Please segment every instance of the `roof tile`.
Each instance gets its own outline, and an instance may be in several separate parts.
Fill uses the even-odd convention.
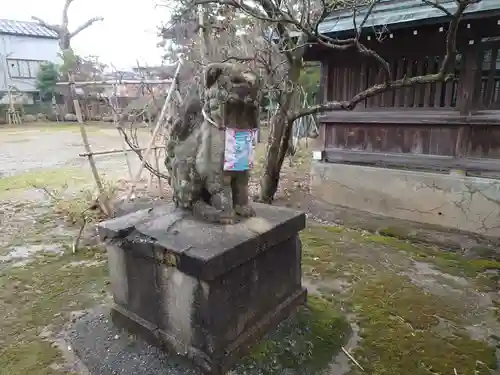
[[[2,19],[0,19],[0,34],[6,34],[24,36],[41,37],[46,38],[57,39],[58,37],[57,33],[52,30],[46,28],[42,26],[35,22],[21,21]]]

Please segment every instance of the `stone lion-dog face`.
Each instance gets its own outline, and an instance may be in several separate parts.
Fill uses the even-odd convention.
[[[179,206],[192,209],[193,213],[209,221],[230,224],[235,221],[236,216],[249,217],[255,214],[249,203],[248,191],[251,163],[241,164],[229,162],[225,144],[233,142],[236,150],[240,147],[251,149],[253,132],[259,127],[259,81],[257,76],[248,69],[233,64],[215,63],[207,67],[205,81],[204,103],[202,111],[200,126],[190,126],[193,131],[185,140],[178,143],[173,150],[173,156],[165,161],[173,182],[174,198]],[[240,135],[241,145],[236,140],[236,133]],[[238,168],[228,169],[228,165],[235,167],[238,164]]]
[[[210,113],[212,118],[221,126],[231,128],[237,127],[239,129],[254,129],[258,127],[259,105],[259,91],[260,87],[257,75],[248,69],[232,64],[217,63],[209,65],[207,69],[206,76],[205,109]]]

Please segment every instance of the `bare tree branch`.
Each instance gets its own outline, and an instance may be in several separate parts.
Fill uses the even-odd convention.
[[[253,61],[257,59],[257,56],[251,57],[242,57],[234,56],[230,56],[220,61],[220,63],[223,63],[231,61],[246,62]]]
[[[453,14],[447,10],[444,6],[440,5],[438,0],[421,0],[423,4],[429,5],[444,12],[447,16],[452,17],[453,17]]]
[[[88,20],[72,32],[70,34],[70,39],[74,37],[84,30],[91,26],[92,25],[96,22],[102,21],[105,19],[102,17],[94,17]]]
[[[456,60],[457,50],[456,43],[458,26],[464,12],[469,5],[476,3],[481,0],[455,0],[457,4],[457,8],[452,16],[447,33],[445,56],[438,72],[438,73],[399,79],[395,81],[389,80],[382,84],[378,84],[360,92],[348,101],[337,101],[316,105],[291,114],[288,119],[292,122],[301,117],[318,113],[339,110],[353,110],[358,104],[366,99],[383,93],[391,90],[442,81],[446,82],[454,77],[451,70]]]
[[[63,8],[62,17],[62,22],[61,26],[67,30],[68,28],[68,14],[69,8],[73,0],[66,0]]]
[[[34,16],[31,18],[42,26],[55,32],[59,34],[61,30],[60,26],[50,24],[41,19],[37,17]]]

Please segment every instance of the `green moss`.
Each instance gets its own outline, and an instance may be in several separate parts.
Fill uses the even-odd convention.
[[[385,264],[380,254],[385,252],[388,257],[395,253],[394,263],[403,252],[416,259],[431,262],[441,269],[459,274],[465,273],[474,275],[487,269],[496,269],[497,263],[490,260],[469,260],[452,253],[435,248],[418,245],[392,237],[369,235],[354,231],[335,233],[323,227],[309,227],[302,234],[304,272],[312,277],[321,279],[321,286],[332,285],[332,289],[320,289],[331,296],[331,303],[354,311],[360,326],[362,339],[359,347],[353,354],[365,369],[364,373],[352,365],[351,373],[356,374],[370,373],[380,375],[412,374],[417,375],[432,374],[454,374],[454,367],[459,374],[489,374],[487,367],[496,368],[495,349],[486,343],[470,339],[461,327],[466,311],[463,305],[439,296],[435,296],[415,285],[408,279],[398,275],[398,265],[403,266],[407,263]],[[351,289],[346,294],[338,294],[338,278],[344,279],[350,274]],[[451,323],[443,328],[443,320]]]
[[[378,231],[380,235],[388,237],[392,237],[400,239],[407,239],[411,237],[412,237],[411,233],[407,228],[403,227],[391,226],[393,227],[389,227],[383,228]]]
[[[364,272],[364,264],[360,262],[352,262],[347,255],[351,246],[352,235],[358,232],[349,231],[342,227],[315,225],[311,225],[301,232],[301,237],[303,248],[302,259],[303,271],[305,275],[313,279],[323,279],[334,278],[343,279],[347,281],[352,281],[359,276],[356,275]]]
[[[480,272],[488,270],[500,270],[500,261],[498,261],[491,259],[472,259],[467,261],[467,263],[470,267],[478,272]]]
[[[497,319],[500,323],[500,301],[493,301],[494,309],[495,309],[494,312]],[[498,340],[499,342],[500,340],[500,339]]]
[[[346,231],[345,227],[339,226],[324,226],[323,229],[329,233],[343,233]]]
[[[30,375],[34,374],[41,375],[48,375],[61,374],[53,368],[49,367],[59,359],[59,351],[48,342],[34,341],[23,343],[13,343],[8,347],[4,348],[4,352],[0,355],[0,375],[7,375],[15,374],[24,375]]]
[[[455,369],[462,374],[490,374],[487,368],[496,369],[495,349],[482,342],[473,340],[458,331],[446,336],[440,335],[436,328],[441,318],[457,322],[460,318],[460,311],[455,310],[438,298],[421,290],[410,283],[407,279],[394,275],[388,275],[371,279],[357,285],[353,298],[356,314],[361,317],[361,347],[354,353],[367,372],[388,375],[397,375],[404,374],[423,375],[431,373],[440,374],[453,374]]]
[[[382,235],[378,235],[373,234],[362,237],[362,241],[367,242],[375,243],[383,245],[389,246],[395,249],[410,252],[412,253],[419,252],[419,248],[414,245],[408,241],[397,239],[399,238]]]
[[[433,264],[443,271],[454,275],[463,276],[475,277],[483,271],[500,269],[500,262],[492,259],[468,259],[458,254],[438,248],[434,246],[429,246],[418,244],[414,244],[408,241],[401,240],[394,237],[389,237],[381,235],[370,235],[360,238],[365,242],[374,243],[390,247],[394,249],[405,251],[410,255],[419,260],[424,260]]]
[[[310,277],[335,273],[338,269],[336,260],[337,254],[333,246],[338,240],[339,233],[330,232],[323,227],[312,226],[305,229],[301,234],[301,239],[303,246],[302,262],[303,266],[303,272]]]
[[[69,262],[86,260],[90,261],[105,260],[105,256],[100,250],[88,249],[75,255],[69,254],[61,256],[48,255],[39,257],[36,261],[25,266],[5,269],[0,275],[0,299],[2,306],[0,313],[0,374],[60,374],[48,366],[61,360],[59,351],[48,341],[43,339],[40,334],[44,328],[50,325],[55,332],[68,320],[70,312],[94,305],[99,295],[106,293],[107,275],[106,266],[101,263],[91,266],[81,265],[67,268]]]
[[[338,314],[332,303],[320,297],[310,296],[306,307],[301,308],[296,314],[280,325],[278,329],[258,344],[247,358],[235,369],[235,373],[241,375],[250,374],[281,375],[285,373],[302,375],[317,374],[324,370],[346,340],[350,331],[350,327],[344,317]]]

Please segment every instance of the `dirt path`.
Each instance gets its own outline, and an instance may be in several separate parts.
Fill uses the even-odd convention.
[[[328,375],[355,374],[400,375],[454,374],[467,375],[499,374],[500,321],[499,262],[489,258],[465,257],[433,246],[425,246],[341,226],[329,221],[326,208],[314,211],[315,221],[310,221],[302,236],[304,281],[310,292],[329,304],[319,305],[323,314],[336,313],[336,323],[320,329],[341,338],[348,337],[343,345],[359,363],[363,371],[341,351],[329,365]],[[86,164],[76,156],[81,150],[78,132],[71,128],[54,131],[28,130],[14,132],[7,137],[1,129],[0,192],[0,341],[0,375],[67,374],[78,372],[58,345],[58,332],[82,310],[95,305],[109,302],[106,255],[94,242],[84,242],[76,255],[71,253],[71,244],[79,228],[67,224],[47,196],[33,189],[32,182],[56,189],[69,183],[71,195],[93,184],[88,174],[81,169]],[[293,167],[285,166],[277,204],[308,207],[302,200],[307,194],[308,151],[298,154]],[[112,179],[126,173],[123,157],[110,157],[99,165]],[[120,147],[110,129],[93,131],[95,149]],[[298,370],[288,373],[279,367],[268,374],[289,374],[304,375]],[[320,352],[323,344],[313,340]],[[283,340],[283,346],[292,344]]]

